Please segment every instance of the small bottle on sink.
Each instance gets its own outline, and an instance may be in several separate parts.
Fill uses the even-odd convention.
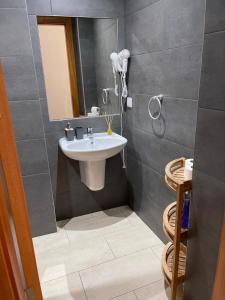
[[[74,130],[71,126],[70,122],[68,122],[67,125],[64,130],[65,132],[65,136],[68,142],[69,141],[73,141],[75,136]]]

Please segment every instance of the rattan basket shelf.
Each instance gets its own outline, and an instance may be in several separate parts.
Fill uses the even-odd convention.
[[[165,181],[169,188],[174,191],[177,191],[179,185],[184,184],[187,186],[190,186],[189,189],[191,189],[191,180],[185,180],[184,175],[184,170],[185,158],[181,157],[183,158],[181,158],[174,160],[167,164],[166,168],[165,169]]]
[[[167,185],[171,190],[176,192],[176,201],[167,206],[164,212],[163,217],[163,225],[164,231],[166,235],[172,242],[167,244],[163,253],[162,260],[162,266],[163,272],[165,279],[171,287],[171,300],[176,300],[177,290],[178,285],[182,283],[185,279],[186,257],[187,250],[182,242],[187,239],[188,230],[182,229],[182,221],[184,198],[185,192],[190,192],[192,188],[192,180],[185,180],[184,174],[185,158],[183,157],[172,161],[167,164],[165,170],[165,181]]]
[[[172,241],[174,240],[175,233],[176,219],[176,202],[174,202],[167,206],[167,207],[164,212],[163,217],[163,227],[164,231],[168,238]],[[183,241],[187,239],[187,235],[188,231],[187,229],[181,229],[181,233],[180,237],[181,241]]]
[[[173,243],[169,242],[165,247],[162,257],[162,269],[166,280],[170,285],[172,282],[173,267],[174,257],[174,247]],[[182,283],[183,282],[185,278],[186,260],[186,256],[187,250],[186,252],[186,248],[181,242],[180,246],[179,261],[177,278],[178,284]]]

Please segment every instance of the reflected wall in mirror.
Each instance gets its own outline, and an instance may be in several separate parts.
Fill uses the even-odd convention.
[[[38,27],[43,68],[44,72],[46,90],[49,114],[49,120],[55,120],[70,119],[75,117],[90,116],[97,116],[101,114],[118,114],[120,110],[119,105],[119,99],[115,92],[115,85],[110,54],[113,52],[118,52],[118,19],[71,18],[67,17],[38,17]]]

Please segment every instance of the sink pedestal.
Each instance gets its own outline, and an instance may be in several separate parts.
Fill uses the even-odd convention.
[[[104,188],[105,180],[105,168],[106,160],[102,160],[98,161],[79,161],[80,170],[81,180],[90,190],[95,191],[96,191],[100,190]]]

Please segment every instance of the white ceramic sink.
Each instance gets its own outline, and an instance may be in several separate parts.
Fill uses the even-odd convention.
[[[117,154],[124,148],[127,143],[127,139],[117,134],[113,133],[111,136],[106,133],[94,133],[93,136],[93,144],[88,136],[80,140],[75,139],[72,141],[67,141],[66,138],[62,138],[59,140],[59,144],[64,154],[71,159],[78,160],[80,164],[81,181],[90,189],[95,191],[103,188],[105,180],[105,163],[106,159],[111,157]]]
[[[66,138],[61,138],[59,142],[61,148],[64,154],[69,158],[81,161],[97,161],[106,159],[111,157],[117,154],[124,148],[127,143],[127,139],[117,134],[113,133],[111,136],[106,133],[97,133],[93,135],[93,145],[88,137],[80,140],[75,139],[72,141],[67,141]]]

